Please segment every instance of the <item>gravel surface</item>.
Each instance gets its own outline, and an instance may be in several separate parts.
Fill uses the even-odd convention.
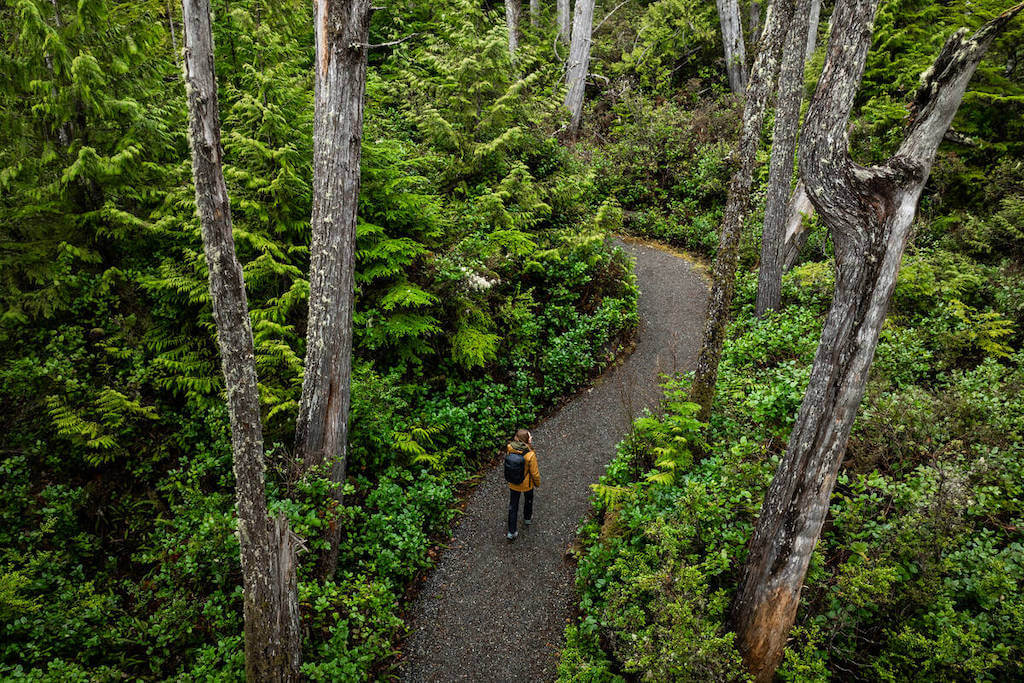
[[[472,494],[454,532],[452,542],[424,584],[410,612],[412,630],[405,644],[399,672],[403,681],[542,681],[554,679],[565,626],[572,613],[574,599],[572,567],[565,557],[581,519],[588,511],[589,485],[598,480],[633,417],[644,407],[655,407],[660,397],[658,374],[692,367],[699,347],[707,286],[690,263],[666,251],[632,242],[623,247],[636,258],[636,272],[641,292],[639,300],[640,322],[636,350],[619,366],[608,371],[532,432],[543,484],[536,490],[532,526],[519,525],[519,539],[510,543],[505,539],[508,491],[500,465],[490,470]]]

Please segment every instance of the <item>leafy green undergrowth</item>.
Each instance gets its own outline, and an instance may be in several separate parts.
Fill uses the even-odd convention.
[[[938,249],[910,252],[818,548],[814,554],[801,597],[801,607],[779,675],[785,680],[1008,680],[1022,677],[1024,656],[1024,487],[1024,353],[1009,350],[1014,325],[994,335],[988,321],[1003,314],[985,307],[1002,283],[969,276],[983,264],[943,267],[953,256]],[[747,273],[739,278],[737,313],[726,344],[706,459],[694,464],[689,450],[701,432],[690,418],[694,407],[684,402],[686,378],[666,384],[665,414],[638,419],[595,492],[596,517],[582,527],[583,548],[577,573],[582,618],[568,628],[559,673],[562,680],[616,680],[648,675],[653,680],[744,680],[727,613],[761,501],[781,454],[806,384],[829,291],[829,265],[811,263],[786,276],[786,308],[759,321],[751,313],[756,278]],[[665,478],[664,459],[675,451],[673,475]],[[978,307],[966,320],[960,297]]]
[[[433,562],[431,546],[449,530],[457,489],[516,427],[527,425],[606,364],[617,340],[635,325],[637,291],[628,257],[606,241],[623,221],[619,207],[599,193],[585,166],[552,135],[563,122],[559,76],[546,40],[524,39],[513,67],[498,16],[464,0],[402,6],[375,13],[370,42],[384,43],[411,33],[419,39],[373,55],[368,75],[359,215],[348,472],[344,506],[335,507],[325,482],[312,477],[293,482],[291,452],[305,349],[311,195],[313,22],[304,3],[213,2],[225,167],[238,256],[243,266],[254,334],[272,511],[284,510],[309,552],[300,555],[299,592],[305,674],[312,680],[357,680],[385,674],[402,631],[402,601],[411,582]],[[243,672],[241,593],[229,430],[190,173],[184,94],[167,24],[150,20],[168,11],[159,3],[86,0],[76,6],[28,0],[19,12],[0,14],[3,35],[17,36],[2,57],[6,72],[19,75],[0,90],[0,128],[11,133],[0,146],[0,411],[5,417],[0,467],[0,677],[40,680],[241,680]],[[314,580],[312,563],[331,525],[343,527],[338,575],[323,585]],[[52,133],[69,119],[67,148],[56,150]]]

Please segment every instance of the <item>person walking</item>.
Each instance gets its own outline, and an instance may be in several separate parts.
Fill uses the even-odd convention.
[[[505,459],[505,478],[509,485],[510,495],[508,511],[508,529],[506,539],[513,542],[518,536],[517,526],[520,495],[524,500],[523,520],[526,525],[532,524],[534,488],[540,485],[540,477],[536,454],[533,449],[531,433],[525,429],[519,429],[513,441],[508,444]]]

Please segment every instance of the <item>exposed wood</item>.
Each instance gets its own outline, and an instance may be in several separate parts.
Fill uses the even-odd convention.
[[[217,92],[213,60],[213,45],[208,0],[187,0],[183,2],[184,65],[188,99],[190,140],[197,211],[199,215],[214,318],[230,417],[241,564],[244,584],[244,635],[247,680],[254,681],[299,681],[301,649],[296,588],[294,538],[285,519],[270,523],[265,493],[262,429],[252,334],[242,270],[235,254],[229,200],[223,174]]]
[[[514,56],[518,46],[518,33],[519,21],[521,13],[521,0],[505,0],[506,21],[508,33],[508,45],[510,54]]]
[[[768,310],[778,309],[781,300],[782,258],[784,231],[794,166],[801,104],[803,97],[805,51],[810,0],[798,0],[784,46],[778,85],[768,183],[762,235],[755,314],[762,317]]]
[[[746,58],[743,31],[738,0],[715,0],[718,13],[723,43],[724,55],[730,88],[734,94],[743,94],[747,86]]]
[[[840,0],[836,6],[823,74],[809,110],[801,142],[800,167],[810,197],[832,237],[836,254],[836,289],[813,364],[808,387],[782,459],[764,501],[733,610],[739,646],[748,668],[758,681],[770,681],[783,654],[786,638],[796,615],[802,583],[829,506],[829,501],[866,382],[921,192],[928,177],[938,147],[959,106],[966,86],[991,41],[1024,6],[1019,5],[990,22],[969,38],[964,30],[951,37],[924,77],[911,109],[912,123],[896,154],[881,166],[861,167],[848,156],[847,126],[872,38],[872,25],[879,0]]]
[[[575,6],[572,34],[566,75],[567,89],[565,104],[570,114],[570,123],[567,131],[569,139],[574,139],[580,127],[585,89],[590,57],[593,19],[595,0],[577,0]]]
[[[789,271],[795,264],[800,252],[807,240],[807,232],[805,220],[814,214],[814,209],[802,179],[794,190],[789,202],[782,244],[782,254],[781,258],[783,271]]]
[[[557,0],[556,9],[557,16],[558,36],[565,44],[569,44],[571,37],[570,10],[570,0]]]
[[[315,5],[316,37],[313,173],[313,201],[311,227],[309,309],[304,377],[296,430],[296,454],[306,472],[317,470],[328,472],[335,485],[334,496],[340,506],[345,475],[350,386],[355,256],[355,233],[360,181],[360,167],[370,11],[370,0],[317,0]],[[329,548],[320,559],[319,573],[322,578],[334,574],[341,528],[333,523],[328,534]]]
[[[742,127],[733,174],[729,186],[717,254],[713,270],[701,350],[695,368],[694,378],[689,397],[701,407],[697,418],[706,423],[710,416],[730,305],[732,301],[740,238],[748,209],[756,154],[766,113],[767,102],[779,69],[779,62],[784,41],[794,8],[794,0],[775,0],[766,12],[765,34],[760,44],[746,92]]]

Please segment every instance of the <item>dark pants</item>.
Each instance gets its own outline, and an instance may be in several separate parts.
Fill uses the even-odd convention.
[[[521,492],[510,489],[510,498],[508,510],[508,531],[513,534],[517,532],[517,525],[519,502]],[[524,520],[532,519],[532,513],[534,494],[533,488],[523,494],[524,500]]]

